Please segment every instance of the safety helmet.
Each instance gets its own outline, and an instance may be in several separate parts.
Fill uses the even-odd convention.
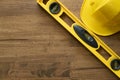
[[[120,31],[120,0],[84,0],[83,3],[82,7],[81,8],[80,15],[82,20],[85,25],[95,33],[99,35],[106,36],[111,35],[115,33]]]

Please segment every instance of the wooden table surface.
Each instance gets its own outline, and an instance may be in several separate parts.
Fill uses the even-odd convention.
[[[37,4],[35,0],[0,0],[0,80],[120,80],[108,69],[94,56],[81,44],[72,36],[58,23],[46,12],[40,7]],[[120,32],[116,34],[108,37],[101,37],[102,40],[111,47],[114,51],[120,55]],[[82,0],[60,0],[62,3],[78,17],[79,17],[79,13],[81,4],[82,4]]]

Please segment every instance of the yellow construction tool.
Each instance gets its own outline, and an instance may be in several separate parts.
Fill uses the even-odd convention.
[[[92,29],[89,29],[88,25],[87,25],[82,22],[69,11],[59,0],[37,0],[37,3],[42,7],[57,21],[70,33],[81,43],[92,53],[105,65],[115,74],[120,78],[120,57],[110,48],[98,37],[90,30]],[[65,20],[64,22],[64,19],[60,16],[62,16],[65,15],[69,17],[73,22],[70,26]],[[104,50],[106,52],[110,55],[108,58],[106,58],[102,55],[101,54],[99,51],[100,49]]]

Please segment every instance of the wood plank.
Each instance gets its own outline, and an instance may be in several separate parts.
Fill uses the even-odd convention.
[[[120,80],[110,71],[82,45],[72,36],[58,23],[47,13],[40,7],[37,4],[35,0],[1,0],[0,3],[0,80],[97,80]],[[120,43],[119,44],[120,38],[120,32],[116,34],[108,37],[102,37],[100,38],[111,47],[114,51],[120,55],[120,51],[119,47]],[[66,0],[60,0],[64,5],[68,7],[78,18],[79,16],[80,7],[81,5],[83,0],[75,0],[77,1],[71,0],[72,1]]]

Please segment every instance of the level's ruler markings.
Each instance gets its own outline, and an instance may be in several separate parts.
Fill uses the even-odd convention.
[[[120,57],[111,49],[98,37],[87,27],[76,17],[58,0],[37,0],[37,3],[41,6],[55,19],[69,32],[80,42],[91,52],[102,62],[115,74],[120,78]],[[68,25],[61,17],[63,14],[67,15],[74,23],[71,24],[73,25]],[[99,53],[99,50],[102,49],[107,52],[108,55],[110,55],[109,58],[106,59],[106,58],[101,55],[101,53]]]

